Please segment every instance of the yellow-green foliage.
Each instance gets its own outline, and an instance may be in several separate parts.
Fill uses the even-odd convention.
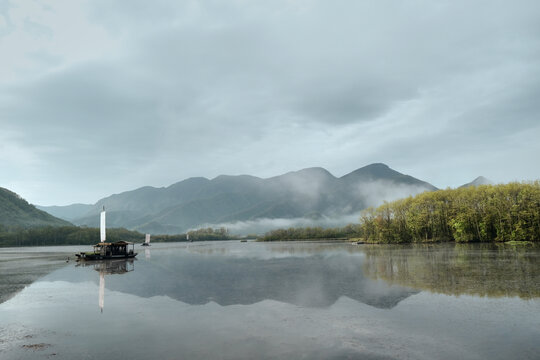
[[[376,209],[369,209],[363,212],[361,219],[360,234],[366,241],[386,243],[443,241],[469,242],[504,241],[540,241],[540,181],[528,183],[511,183],[503,185],[484,185],[476,187],[449,189],[423,193],[416,196],[384,204]]]

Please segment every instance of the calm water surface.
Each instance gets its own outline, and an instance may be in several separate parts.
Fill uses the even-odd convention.
[[[215,242],[200,243],[153,244],[148,250],[138,245],[139,255],[135,261],[115,261],[88,263],[65,262],[66,256],[86,247],[67,247],[0,250],[0,359],[7,359],[373,359],[538,359],[540,352],[540,249],[478,245],[386,246],[310,243],[265,243]]]

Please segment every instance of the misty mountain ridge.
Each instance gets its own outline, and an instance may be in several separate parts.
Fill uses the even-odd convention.
[[[20,228],[28,228],[50,226],[66,226],[73,225],[68,222],[59,218],[55,217],[44,211],[38,209],[19,196],[19,195],[7,189],[0,187],[0,229],[4,230],[8,230]]]
[[[383,202],[436,189],[433,185],[393,170],[384,164],[378,163],[363,167],[339,178],[320,167],[308,168],[265,179],[248,175],[222,175],[210,180],[203,177],[193,177],[162,188],[146,186],[104,198],[93,205],[86,205],[87,212],[82,216],[71,218],[76,225],[99,226],[99,213],[104,205],[108,212],[107,227],[123,227],[143,232],[173,234],[204,226],[226,226],[235,231],[234,224],[242,224],[241,231],[258,230],[257,226],[264,223],[267,228],[273,228],[272,221],[280,226],[284,224],[314,226],[326,223],[336,226],[348,223],[362,210],[370,206],[377,206]],[[59,212],[59,207],[41,207],[54,214],[66,218],[65,212]]]

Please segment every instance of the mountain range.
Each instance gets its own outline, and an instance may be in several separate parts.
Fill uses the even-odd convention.
[[[381,163],[376,163],[361,168],[339,178],[320,167],[304,169],[265,179],[247,175],[232,176],[222,175],[210,180],[202,177],[190,178],[162,188],[144,187],[103,198],[93,205],[77,204],[67,206],[37,207],[43,210],[78,225],[99,226],[99,212],[104,206],[107,211],[107,227],[123,227],[144,232],[166,234],[181,233],[191,229],[205,226],[233,226],[238,223],[249,224],[243,231],[265,231],[255,225],[279,219],[287,219],[286,226],[319,224],[334,218],[333,226],[344,225],[349,222],[354,222],[359,211],[368,207],[380,205],[384,201],[389,201],[426,191],[437,190],[434,186],[411,176],[402,174]],[[300,224],[290,222],[291,218],[301,220]]]

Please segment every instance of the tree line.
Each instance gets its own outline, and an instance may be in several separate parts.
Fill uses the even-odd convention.
[[[152,242],[168,242],[195,241],[229,240],[237,237],[235,237],[230,235],[227,229],[224,227],[214,229],[214,228],[209,227],[207,228],[202,228],[194,230],[191,230],[184,234],[166,235],[156,235],[152,237]]]
[[[13,226],[9,227],[0,225],[0,247],[40,246],[59,245],[93,245],[99,242],[100,236],[100,232],[99,228],[68,226],[55,227],[51,226],[43,227],[25,228]],[[203,228],[187,232],[190,240],[197,241],[222,240],[233,239],[226,228]],[[145,235],[137,231],[133,231],[122,228],[109,228],[107,231],[107,242],[126,241],[135,243],[144,241]],[[151,242],[170,242],[187,241],[187,234],[179,234],[175,235],[153,235]]]
[[[56,227],[48,226],[49,227],[25,228],[10,229],[10,231],[4,231],[7,229],[0,229],[0,246],[5,247],[34,246],[65,245],[92,245],[98,243],[100,238],[100,230],[96,228],[69,226]],[[112,228],[107,230],[107,241],[114,242],[122,240],[132,242],[144,241],[144,235],[136,231],[132,231],[122,228]]]
[[[399,243],[453,241],[458,242],[473,242],[540,241],[540,181],[525,183],[512,183],[500,185],[489,185],[425,192],[418,195],[383,204],[376,209],[370,208],[362,212],[359,224],[333,229],[311,228],[273,230],[259,239],[265,241],[285,240],[290,239],[357,238],[362,241],[373,243]]]

